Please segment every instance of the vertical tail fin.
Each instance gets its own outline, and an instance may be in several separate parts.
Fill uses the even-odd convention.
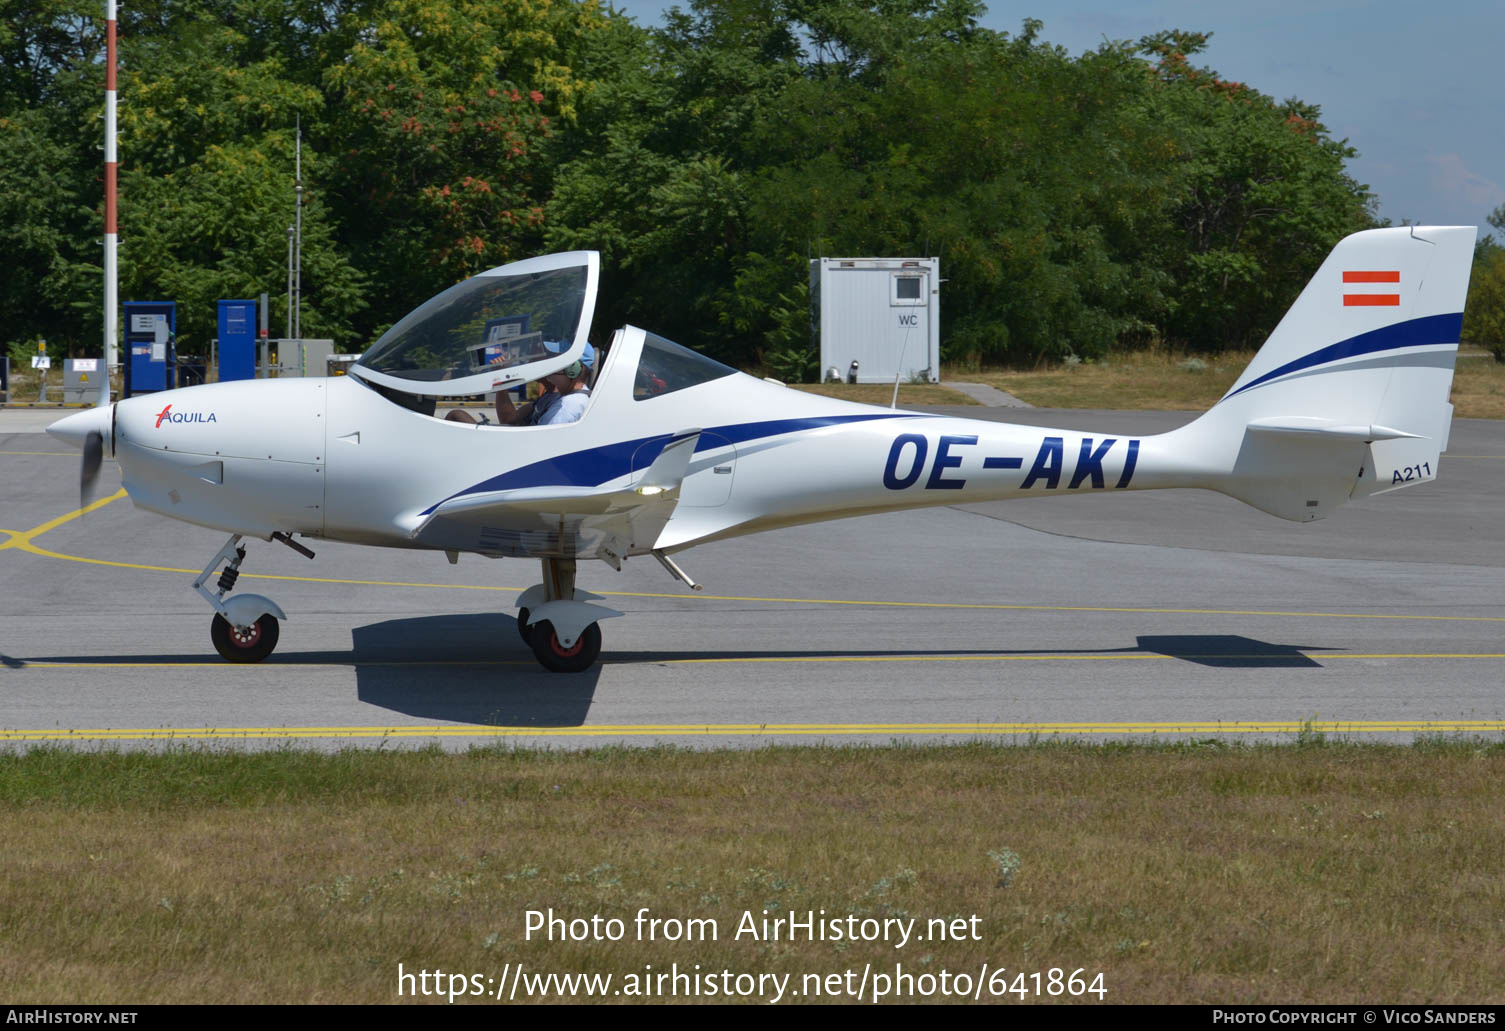
[[[1452,412],[1449,396],[1476,233],[1475,227],[1401,227],[1360,232],[1343,239],[1334,249],[1241,376],[1214,408],[1178,433],[1189,436],[1181,444],[1209,457],[1210,486],[1267,512],[1300,522],[1320,518],[1350,496],[1372,494],[1436,478],[1439,453],[1446,447]]]

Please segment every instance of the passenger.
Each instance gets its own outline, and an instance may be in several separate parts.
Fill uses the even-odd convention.
[[[497,395],[496,409],[499,422],[512,425],[560,425],[578,421],[589,402],[589,382],[596,356],[593,347],[587,343],[581,359],[543,378],[545,391],[533,402],[520,408],[514,407],[509,395],[504,392]],[[562,351],[568,345],[546,342],[546,347],[553,351]]]
[[[497,392],[495,409],[498,422],[503,425],[560,425],[577,421],[587,406],[589,398],[589,384],[596,358],[595,349],[587,342],[581,358],[562,369],[543,377],[540,382],[543,391],[537,399],[521,406],[515,406],[509,391]],[[466,412],[456,409],[446,415],[449,420],[473,423],[477,421]],[[545,348],[558,354],[569,347],[568,343],[545,341]]]

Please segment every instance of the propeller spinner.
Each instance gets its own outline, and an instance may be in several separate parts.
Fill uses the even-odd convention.
[[[80,477],[80,507],[86,506],[93,497],[98,475],[107,446],[113,451],[113,431],[112,424],[114,405],[109,405],[85,410],[68,416],[46,428],[49,435],[81,450],[82,458]]]

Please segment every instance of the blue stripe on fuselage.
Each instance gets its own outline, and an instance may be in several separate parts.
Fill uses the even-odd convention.
[[[649,464],[671,440],[678,439],[676,434],[663,434],[620,442],[556,456],[503,473],[458,492],[425,509],[420,515],[428,515],[447,501],[467,495],[542,486],[596,486],[633,472],[633,457],[646,445],[657,442],[661,447],[642,458]],[[696,448],[697,453],[731,444],[796,432],[866,421],[916,417],[914,413],[870,414],[750,422],[707,428]],[[720,439],[707,440],[713,434]]]
[[[1334,361],[1361,355],[1410,347],[1458,343],[1461,331],[1462,313],[1423,317],[1385,326],[1320,349],[1268,372],[1225,396],[1224,400],[1272,380]]]

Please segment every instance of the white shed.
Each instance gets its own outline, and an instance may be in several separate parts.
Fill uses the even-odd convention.
[[[928,382],[939,382],[939,258],[821,258],[810,262],[812,328],[818,327],[822,378],[834,367],[845,382],[855,361],[857,383],[893,383],[896,376],[907,383],[920,376]]]

